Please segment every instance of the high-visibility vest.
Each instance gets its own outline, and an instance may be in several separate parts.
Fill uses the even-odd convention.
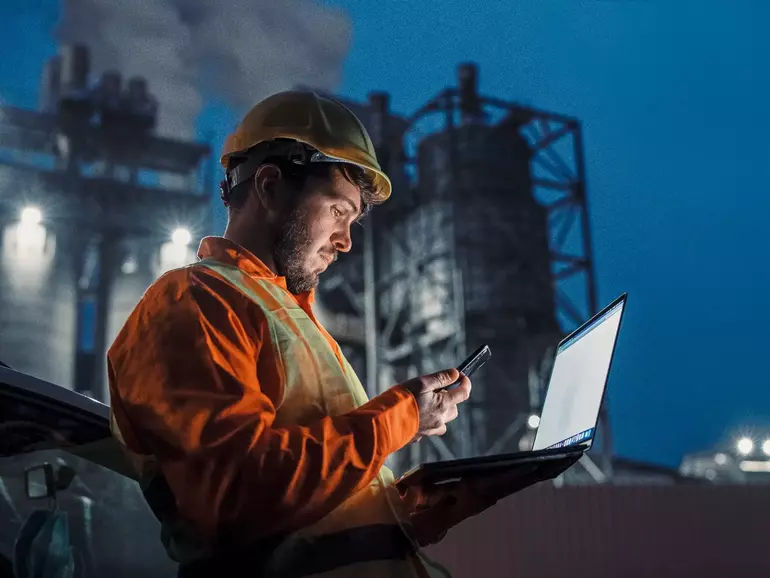
[[[188,553],[205,551],[203,559],[181,564],[180,578],[194,578],[213,574],[240,576],[295,578],[310,576],[321,578],[448,578],[448,572],[424,556],[409,533],[408,516],[393,484],[394,476],[388,468],[382,467],[378,475],[371,483],[317,522],[288,535],[255,544],[249,552],[214,552],[196,541],[193,534],[174,518],[170,491],[157,472],[144,490],[148,501],[162,522],[165,544],[183,561]],[[309,312],[302,308],[285,289],[266,279],[255,279],[237,267],[211,258],[206,258],[189,267],[204,267],[222,278],[258,305],[266,317],[273,346],[283,368],[283,397],[277,405],[274,428],[306,422],[310,419],[344,414],[359,407],[368,401],[365,390],[348,361],[334,341]]]

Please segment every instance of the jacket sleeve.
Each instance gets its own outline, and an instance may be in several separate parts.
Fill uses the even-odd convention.
[[[274,384],[261,384],[257,377],[257,361],[264,344],[265,323],[260,323],[252,303],[230,285],[212,276],[208,278],[181,270],[167,275],[147,291],[108,353],[110,388],[114,415],[130,451],[155,457],[174,495],[179,513],[205,535],[242,528],[252,538],[289,531],[315,522],[372,481],[388,456],[408,443],[416,434],[418,423],[417,403],[409,391],[397,385],[348,414],[323,418],[306,426],[272,427],[281,393]]]

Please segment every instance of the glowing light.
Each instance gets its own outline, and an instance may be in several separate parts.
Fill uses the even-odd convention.
[[[534,415],[530,415],[527,421],[528,427],[532,429],[536,429],[539,427],[540,423],[540,418],[538,415],[532,414]]]
[[[159,255],[157,261],[153,266],[154,273],[158,276],[169,271],[188,265],[196,260],[195,252],[187,245],[172,241],[168,241],[161,246]]]
[[[720,466],[722,466],[726,464],[728,459],[727,455],[723,453],[717,453],[714,458],[715,463]]]
[[[172,241],[175,245],[180,246],[186,246],[190,243],[191,239],[191,233],[187,229],[183,228],[178,228],[173,232],[172,237]]]
[[[134,273],[138,270],[138,264],[135,258],[131,257],[125,260],[121,267],[121,272],[126,275],[130,275]]]
[[[42,220],[42,213],[40,209],[34,206],[27,206],[21,212],[19,221],[16,226],[16,248],[19,257],[27,258],[38,262],[42,259],[45,252],[46,240],[46,232],[45,227],[41,224]]]
[[[751,454],[754,448],[754,441],[747,437],[744,437],[737,441],[736,447],[738,452],[743,455],[747,455]]]
[[[742,472],[770,472],[770,460],[766,461],[745,460],[740,462],[739,466]]]
[[[764,454],[770,457],[770,439],[766,439],[768,440],[765,440],[762,446],[762,450]]]
[[[33,206],[29,206],[22,210],[20,220],[22,225],[32,227],[38,225],[42,220],[42,213],[38,208]]]

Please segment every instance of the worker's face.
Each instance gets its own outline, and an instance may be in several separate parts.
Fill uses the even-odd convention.
[[[317,285],[319,276],[337,257],[339,251],[347,252],[352,248],[350,228],[361,213],[361,196],[358,188],[347,180],[336,168],[330,178],[308,177],[304,189],[295,203],[286,207],[277,230],[273,254],[278,273],[285,276],[288,289],[295,294],[306,292]]]

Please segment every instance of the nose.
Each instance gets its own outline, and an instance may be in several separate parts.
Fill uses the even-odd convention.
[[[352,247],[352,241],[349,227],[346,227],[337,231],[332,238],[332,242],[335,248],[339,251],[348,253]]]

